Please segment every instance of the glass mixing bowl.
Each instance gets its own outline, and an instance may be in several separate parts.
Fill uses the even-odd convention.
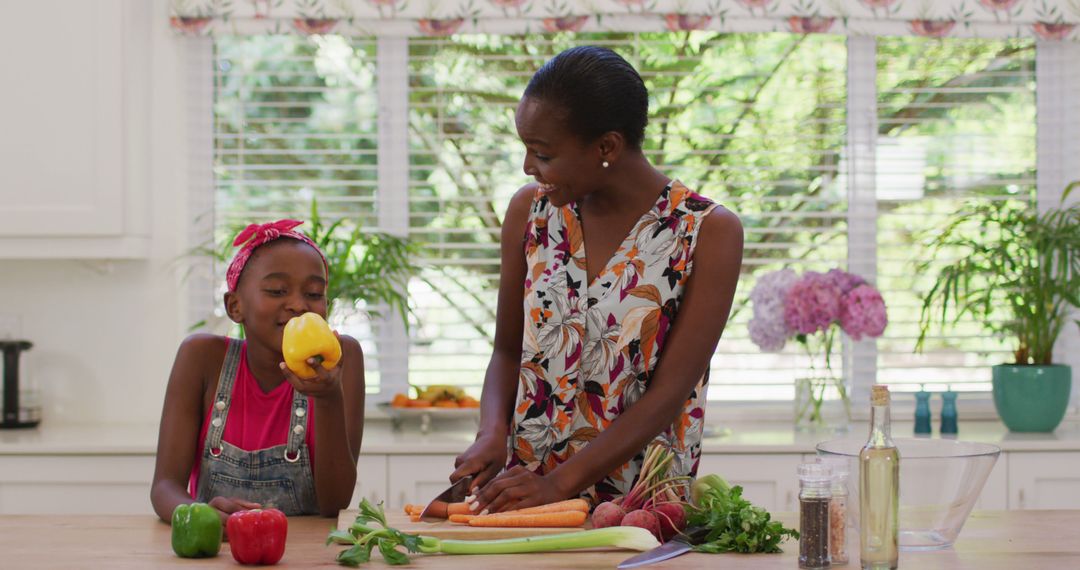
[[[930,550],[950,547],[960,532],[1000,454],[1000,448],[989,444],[951,440],[904,438],[894,438],[900,456],[900,486],[899,541],[901,550]],[[828,441],[817,445],[818,456],[828,461],[846,462],[850,474],[848,480],[850,524],[854,527],[853,544],[857,545],[859,492],[859,452],[865,443],[865,438],[846,438]]]

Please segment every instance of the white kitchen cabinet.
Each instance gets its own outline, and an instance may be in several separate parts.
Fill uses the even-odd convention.
[[[355,492],[349,506],[354,509],[362,498],[367,498],[372,504],[377,504],[381,501],[385,501],[387,497],[387,455],[369,455],[361,454],[358,461],[358,472]]]
[[[1065,452],[1012,452],[1008,458],[1009,490],[1008,509],[1080,509],[1080,454]]]
[[[798,485],[797,466],[806,459],[803,454],[793,453],[789,454],[702,454],[697,475],[719,474],[732,485],[739,485],[743,487],[743,496],[756,505],[762,507],[771,512],[784,511],[798,511]]]
[[[143,24],[148,6],[129,0],[100,0],[93,2],[44,0],[19,3],[16,13],[18,22],[49,22],[48,26],[8,25],[0,36],[0,75],[13,81],[0,95],[0,154],[3,158],[0,180],[0,258],[138,258],[148,256],[148,136],[149,50],[143,49],[149,29]]]
[[[47,456],[21,455],[0,458],[0,514],[153,514],[149,494],[154,468],[154,457],[145,455],[118,455],[84,456],[77,455]]]
[[[0,456],[0,514],[153,514],[149,496],[155,461],[154,455],[67,455],[32,455]],[[375,504],[387,498],[387,455],[362,455],[359,460],[356,490],[349,507],[354,508],[363,496]]]
[[[427,503],[450,485],[449,476],[453,470],[456,454],[438,454],[436,455],[391,455],[388,460],[388,508],[398,510],[408,503]]]

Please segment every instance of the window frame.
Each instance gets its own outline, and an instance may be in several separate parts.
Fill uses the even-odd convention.
[[[876,208],[877,40],[869,35],[847,37],[847,127],[848,269],[860,275],[877,275],[876,245],[877,217],[865,215]],[[1062,41],[1036,41],[1036,153],[1037,199],[1040,210],[1059,204],[1066,182],[1080,178],[1080,138],[1074,135],[1080,131],[1080,70],[1068,62],[1080,60],[1080,44]],[[407,237],[409,229],[409,39],[407,35],[376,35],[376,75],[378,106],[378,186],[376,194],[380,230]],[[189,152],[196,159],[190,176],[188,204],[191,222],[187,238],[196,245],[212,234],[215,187],[212,168],[202,162],[212,161],[213,135],[213,39],[195,37],[186,42],[190,84],[199,88],[190,93]],[[369,393],[369,406],[389,398],[392,393],[408,391],[409,339],[399,316],[388,313],[377,328],[379,347],[396,347],[379,357],[382,368],[380,390]],[[852,342],[845,338],[843,374],[852,379],[852,407],[856,420],[867,418],[869,389],[877,377],[877,350],[875,341]],[[706,407],[713,421],[790,420],[791,402],[745,400],[736,402],[710,401]],[[187,315],[204,315],[219,304],[211,284],[213,272],[202,266],[187,283]],[[1056,360],[1080,370],[1080,331],[1066,326],[1055,350]],[[967,393],[963,399],[963,412],[966,419],[996,419],[991,393]],[[915,403],[905,398],[893,403],[896,418],[910,418]],[[1080,416],[1080,389],[1074,389],[1068,417]]]

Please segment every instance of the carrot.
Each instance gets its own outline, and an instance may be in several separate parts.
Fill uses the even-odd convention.
[[[582,511],[565,511],[560,512],[533,514],[509,514],[505,513],[480,516],[470,519],[469,525],[479,527],[547,527],[554,528],[583,526],[587,518],[587,513]]]
[[[420,522],[421,522],[421,519],[419,514],[411,514],[410,517],[410,521],[415,523]]]
[[[530,507],[497,513],[492,513],[496,515],[523,515],[553,513],[571,511],[579,511],[588,513],[590,509],[589,504],[585,499],[572,499],[538,506]]]
[[[410,504],[405,504],[404,506],[404,510],[405,514],[411,515],[413,511],[414,507],[414,505]]]
[[[471,519],[476,518],[477,515],[467,514],[453,514],[449,516],[449,521],[453,523],[459,523],[468,524]]]
[[[449,503],[447,506],[447,510],[448,516],[455,515],[467,515],[474,514],[472,510],[469,508],[469,504],[464,502],[460,502],[456,503]]]

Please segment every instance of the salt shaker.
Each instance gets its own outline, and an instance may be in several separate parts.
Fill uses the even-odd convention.
[[[832,471],[831,486],[831,497],[829,505],[829,527],[828,540],[831,565],[843,565],[849,562],[847,533],[848,511],[848,483],[849,471],[846,461],[842,462],[829,462]]]
[[[958,432],[958,424],[956,403],[957,397],[957,393],[950,390],[940,393],[943,401],[941,412],[940,434],[944,436],[947,435],[956,435]]]
[[[921,388],[915,395],[916,399],[914,435],[929,435],[932,433],[931,424],[931,414],[929,404],[930,394]]]

